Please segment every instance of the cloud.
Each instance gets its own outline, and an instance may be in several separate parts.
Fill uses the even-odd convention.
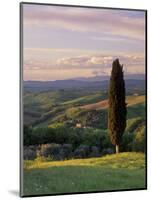
[[[83,66],[87,67],[98,66],[98,67],[102,66],[106,66],[110,67],[112,63],[113,60],[117,58],[117,56],[113,55],[103,55],[97,54],[95,55],[87,55],[74,57],[70,57],[58,59],[57,64],[65,67],[66,66],[73,66],[82,67]],[[143,65],[144,63],[144,56],[142,55],[122,55],[118,56],[121,62],[127,65]]]
[[[145,36],[145,17],[144,12],[140,11],[113,10],[103,9],[92,9],[80,8],[51,6],[31,5],[24,5],[24,22],[26,26],[33,26],[42,27],[46,26],[51,28],[63,29],[71,31],[83,32],[87,32],[107,33],[110,35],[117,36],[121,35],[126,37],[135,39],[140,40],[144,40]]]
[[[109,61],[110,63],[113,59],[113,56],[104,56],[99,55],[95,56],[92,56],[88,61],[89,64],[93,64],[97,65],[97,64],[101,65],[99,64],[104,65],[109,64]]]
[[[91,54],[93,55],[85,55],[70,57],[62,58],[57,60],[56,63],[52,64],[47,61],[42,61],[37,59],[35,60],[25,60],[24,63],[24,70],[26,71],[33,70],[31,71],[44,70],[42,71],[49,70],[60,70],[60,73],[63,69],[63,71],[82,70],[91,70],[91,71],[93,75],[106,74],[110,74],[111,69],[113,60],[117,58],[115,55],[107,55],[95,54],[97,55]],[[118,56],[120,63],[124,65],[124,71],[127,73],[145,73],[145,63],[144,55],[142,54],[134,54],[136,55],[124,54],[126,55],[122,55]]]
[[[66,65],[75,66],[79,66],[85,64],[83,65],[87,65],[87,63],[89,60],[89,56],[82,55],[84,56],[71,57],[58,59],[57,62],[58,65],[63,65],[68,66]]]

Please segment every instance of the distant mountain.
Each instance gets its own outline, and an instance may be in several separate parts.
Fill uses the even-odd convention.
[[[98,82],[102,81],[109,80],[109,76],[95,76],[93,77],[78,77],[73,79],[73,80],[80,81],[93,82],[100,81]]]
[[[125,74],[124,77],[126,79],[130,79],[141,80],[145,80],[145,74]]]
[[[47,81],[24,81],[24,87],[25,91],[36,92],[49,91],[47,90],[52,91],[57,90],[78,89],[83,90],[81,89],[86,89],[91,91],[106,90],[108,89],[109,79],[103,80],[101,78],[95,77],[91,77],[93,78],[84,78],[80,80],[79,79],[73,80],[70,79],[66,80]],[[140,91],[145,91],[145,79],[143,79],[143,76],[134,75],[132,76],[127,76],[127,79],[125,76],[126,90],[129,91],[133,91],[134,90],[136,92],[142,90]],[[134,78],[135,76],[135,80]]]
[[[34,92],[42,91],[53,90],[70,89],[81,89],[88,88],[94,90],[96,90],[101,87],[105,88],[108,83],[108,81],[94,81],[96,82],[90,81],[89,83],[89,81],[71,80],[57,80],[55,81],[24,81],[24,89],[28,91],[36,91]]]
[[[78,77],[71,80],[87,81],[91,82],[100,81],[109,80],[110,76],[96,76],[92,77]],[[125,74],[124,77],[126,79],[130,79],[141,80],[145,80],[145,74]]]

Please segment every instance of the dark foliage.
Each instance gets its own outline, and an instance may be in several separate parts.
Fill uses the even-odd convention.
[[[24,125],[23,130],[23,137],[24,141],[23,139],[24,145],[29,145],[31,142],[32,128],[30,126]]]
[[[107,114],[106,110],[91,110],[93,111],[89,111],[86,116],[86,121],[85,125],[89,127],[99,128],[102,129],[106,129],[107,127]]]
[[[142,127],[141,127],[136,131],[135,136],[133,143],[133,151],[144,152],[146,153],[146,130],[144,126]]]
[[[24,146],[24,149],[23,154],[24,160],[34,160],[35,159],[37,155],[36,152],[38,148],[38,146],[36,145],[32,145],[30,146],[26,147],[28,146]]]
[[[109,92],[109,100],[108,119],[108,125],[110,138],[113,145],[119,145],[122,141],[122,136],[126,127],[126,116],[127,112],[125,100],[125,84],[123,74],[123,66],[121,65],[120,64],[118,59],[116,59],[115,61],[114,59],[112,66],[112,70],[110,79]]]

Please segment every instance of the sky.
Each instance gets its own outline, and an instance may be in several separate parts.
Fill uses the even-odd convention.
[[[23,72],[24,80],[33,80],[48,81],[70,79],[80,77],[86,77],[110,75],[113,60],[119,58],[121,64],[123,64],[125,74],[145,74],[145,12],[141,11],[104,9],[96,9],[73,7],[50,6],[42,5],[23,4]]]

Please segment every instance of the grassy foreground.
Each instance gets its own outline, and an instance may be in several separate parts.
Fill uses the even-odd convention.
[[[141,153],[121,153],[118,155],[109,155],[102,157],[98,158],[82,159],[78,159],[63,161],[59,161],[43,162],[39,160],[35,161],[24,161],[24,195],[33,195],[63,193],[70,193],[81,192],[96,191],[115,190],[130,189],[145,188],[145,155]]]

